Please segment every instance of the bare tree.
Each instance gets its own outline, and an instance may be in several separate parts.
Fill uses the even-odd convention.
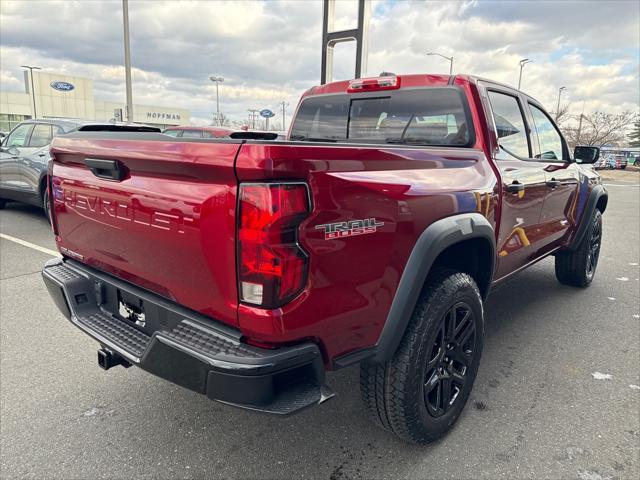
[[[213,125],[223,127],[228,127],[231,125],[230,118],[225,114],[221,112],[217,115],[217,120],[215,113],[214,116]]]
[[[571,103],[566,103],[565,105],[561,105],[558,112],[557,112],[555,116],[555,120],[558,125],[562,125],[564,121],[565,123],[570,117],[569,112],[571,105]]]
[[[635,148],[636,148],[640,147],[640,117],[635,120],[634,126],[631,132],[628,136],[629,142],[629,146]]]
[[[564,128],[563,131],[571,148],[577,145],[601,146],[606,145],[619,146],[625,143],[628,129],[632,126],[638,115],[631,112],[626,111],[619,114],[613,114],[602,112],[596,112],[589,114],[584,114],[578,117],[578,122]]]

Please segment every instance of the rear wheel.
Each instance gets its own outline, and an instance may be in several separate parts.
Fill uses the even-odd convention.
[[[563,252],[556,255],[555,260],[555,271],[558,282],[568,285],[580,287],[585,287],[589,285],[593,279],[597,266],[601,247],[602,235],[602,214],[597,208],[590,221],[588,229],[580,243],[576,249],[572,251]]]
[[[426,443],[442,437],[453,425],[465,406],[477,373],[482,350],[484,329],[482,303],[479,291],[474,281],[469,275],[447,269],[440,269],[430,274],[400,345],[391,360],[383,364],[362,363],[360,376],[362,397],[376,423],[405,440],[416,443]]]
[[[42,196],[42,203],[45,215],[49,223],[51,224],[51,217],[50,204],[48,192],[48,188],[47,190],[46,188]]]
[[[8,202],[4,199],[0,198],[0,209],[4,209],[6,205],[6,202]]]

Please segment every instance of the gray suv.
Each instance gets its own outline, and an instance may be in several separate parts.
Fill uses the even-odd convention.
[[[47,168],[50,157],[49,148],[52,138],[58,135],[67,133],[76,129],[84,123],[80,121],[49,119],[37,119],[20,122],[2,141],[0,148],[0,209],[4,207],[9,199],[42,207],[49,218],[49,203],[46,199],[47,183]]]

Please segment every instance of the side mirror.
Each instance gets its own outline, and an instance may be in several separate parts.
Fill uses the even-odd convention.
[[[599,147],[585,146],[576,146],[574,150],[574,158],[576,163],[585,164],[593,164],[598,160],[600,153]]]

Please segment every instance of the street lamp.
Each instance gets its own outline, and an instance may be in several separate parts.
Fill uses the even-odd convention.
[[[36,103],[34,85],[33,74],[33,70],[41,70],[41,68],[39,67],[33,66],[23,65],[20,67],[27,69],[29,69],[30,73],[31,92],[33,105],[33,111],[34,119],[37,118],[36,107]]]
[[[209,79],[216,84],[216,121],[220,127],[220,120],[219,99],[219,84],[224,82],[224,78],[223,77],[211,75]]]
[[[430,56],[436,55],[448,60],[449,60],[450,64],[450,70],[449,75],[452,75],[453,61],[453,57],[449,57],[436,52],[430,52],[425,55]]]
[[[567,87],[563,86],[559,88],[558,93],[558,97],[556,113],[555,118],[556,122],[557,122],[560,110],[560,103],[561,95],[562,91]]]
[[[521,87],[522,73],[523,67],[528,63],[530,63],[534,61],[527,58],[526,58],[519,61],[520,69],[519,79],[518,84],[518,89],[519,91]]]

